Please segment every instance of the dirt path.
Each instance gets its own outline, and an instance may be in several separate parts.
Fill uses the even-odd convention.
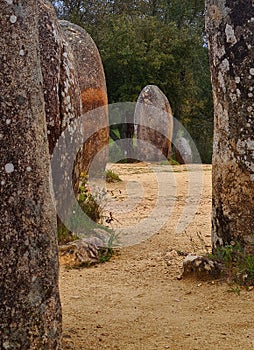
[[[200,349],[205,350],[254,349],[253,321],[254,317],[254,292],[242,290],[240,296],[236,292],[229,291],[231,287],[221,281],[202,282],[191,280],[177,280],[180,270],[182,259],[176,252],[201,252],[210,248],[211,178],[211,167],[206,165],[201,167],[193,166],[189,171],[183,166],[172,167],[163,165],[157,166],[155,173],[150,166],[140,164],[126,165],[114,165],[113,170],[122,177],[123,182],[108,185],[108,190],[115,199],[110,202],[110,209],[117,220],[113,222],[116,227],[124,227],[121,239],[126,246],[120,249],[110,262],[91,268],[78,270],[61,268],[60,285],[63,310],[63,324],[65,349],[88,350],[110,349],[115,350],[161,350]],[[187,222],[190,214],[191,221],[181,234],[175,232],[181,216],[183,222]],[[195,217],[191,215],[191,211],[196,205],[200,198]],[[131,195],[127,197],[126,182],[131,181],[128,188]],[[152,219],[152,208],[158,209]],[[138,226],[140,219],[144,220],[142,225]],[[142,192],[142,197],[134,195]],[[158,191],[162,197],[158,200]],[[169,211],[163,210],[166,205]],[[131,245],[142,240],[139,244]],[[138,187],[137,182],[143,184]],[[157,189],[162,185],[162,190]]]

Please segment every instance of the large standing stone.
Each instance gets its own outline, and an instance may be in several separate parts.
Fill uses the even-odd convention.
[[[38,13],[37,2],[32,0],[23,1],[18,2],[8,1],[0,1],[0,25],[1,29],[0,44],[0,113],[1,117],[0,128],[0,142],[1,146],[0,159],[0,229],[1,233],[0,248],[0,317],[1,321],[0,334],[0,349],[24,349],[28,350],[41,349],[61,349],[61,311],[58,287],[58,266],[56,232],[56,218],[51,196],[50,167],[42,84],[42,76],[40,67],[38,29]]]
[[[170,157],[171,153],[171,146],[173,127],[173,117],[170,105],[166,97],[157,86],[151,85],[147,85],[141,92],[138,99],[135,111],[134,122],[137,128],[137,154],[139,160],[159,161]]]
[[[74,66],[74,59],[71,48],[67,42],[56,18],[55,10],[49,2],[40,0],[39,3],[39,31],[40,51],[43,81],[45,108],[48,138],[50,154],[52,155],[58,140],[67,127],[73,126],[76,120],[81,117],[81,111],[82,105],[77,73]],[[75,138],[65,137],[65,146],[63,151],[61,168],[66,170],[58,174],[57,181],[59,185],[65,184],[72,177],[74,192],[77,194],[80,174],[83,170],[83,166],[81,157],[76,158],[75,164],[69,160],[70,157],[68,153],[75,149],[75,144],[82,144],[81,135],[78,136],[77,130],[75,130]],[[58,200],[63,203],[68,203],[68,191],[61,191],[61,199]],[[71,170],[74,164],[74,171]]]
[[[50,154],[53,159],[53,165],[52,172],[54,183],[54,188],[56,207],[58,216],[65,224],[71,214],[75,199],[72,195],[73,189],[76,196],[78,191],[80,175],[83,170],[83,166],[81,154],[75,159],[77,151],[78,145],[82,145],[82,134],[78,131],[77,119],[81,117],[81,113],[82,103],[77,74],[74,67],[74,59],[71,48],[67,42],[56,17],[55,11],[50,2],[43,0],[39,0],[39,39],[41,64],[43,80],[43,84],[48,141]],[[62,134],[61,142],[58,141]],[[59,219],[58,226],[61,226]],[[56,157],[60,160],[55,161]]]
[[[74,57],[74,64],[78,77],[82,100],[82,117],[85,123],[86,133],[91,135],[85,143],[83,151],[83,167],[87,172],[95,156],[96,156],[96,164],[92,163],[92,171],[104,172],[106,165],[108,152],[107,147],[109,139],[108,116],[108,103],[105,77],[102,63],[99,52],[94,42],[88,33],[82,28],[76,25],[66,21],[59,21],[66,38],[72,49]],[[92,114],[88,112],[95,110]]]
[[[252,0],[221,1],[206,0],[207,9],[206,26],[209,45],[215,113],[213,171],[213,197],[212,232],[213,246],[229,244],[233,240],[240,240],[246,247],[253,248],[250,243],[253,239],[254,187],[254,107],[253,101],[254,87],[254,4]]]
[[[174,143],[175,159],[178,163],[183,164],[187,164],[192,163],[193,159],[191,147],[190,147],[189,143],[185,137],[178,137],[175,141]]]

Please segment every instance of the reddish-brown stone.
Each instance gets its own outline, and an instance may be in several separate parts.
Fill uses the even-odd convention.
[[[74,57],[74,64],[78,77],[82,100],[82,117],[84,120],[86,132],[90,136],[84,146],[83,153],[83,167],[88,173],[90,166],[96,172],[104,172],[106,164],[108,152],[107,147],[109,139],[108,116],[108,110],[107,105],[108,103],[105,77],[102,63],[99,52],[94,42],[88,33],[82,28],[76,25],[66,21],[59,22],[72,49]],[[96,155],[96,164],[92,162]],[[93,114],[88,112],[93,110]]]

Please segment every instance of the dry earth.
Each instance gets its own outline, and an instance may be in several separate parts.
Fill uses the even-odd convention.
[[[63,310],[63,325],[65,349],[88,350],[108,349],[113,350],[159,350],[168,349],[175,350],[200,349],[205,350],[254,349],[253,321],[254,317],[254,292],[242,289],[239,296],[234,289],[223,281],[212,281],[202,282],[190,279],[178,280],[183,258],[176,252],[203,252],[210,248],[211,178],[211,166],[207,165],[186,167],[161,165],[156,166],[141,164],[108,165],[123,179],[121,183],[106,185],[112,198],[107,209],[112,211],[114,219],[112,227],[125,227],[120,241],[125,244],[109,262],[89,268],[79,269],[67,269],[61,266],[60,279],[60,286]],[[176,228],[180,218],[190,224],[180,233],[176,233]],[[191,215],[197,202],[196,215]],[[155,217],[151,212],[155,208]]]

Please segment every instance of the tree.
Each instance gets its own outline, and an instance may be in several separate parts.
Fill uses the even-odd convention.
[[[50,166],[42,86],[42,78],[40,66],[38,34],[38,9],[36,0],[19,1],[19,7],[11,1],[1,1],[0,6],[0,26],[1,30],[0,45],[1,49],[0,56],[0,112],[1,116],[0,133],[1,150],[0,155],[0,174],[1,178],[0,189],[0,224],[1,230],[0,253],[0,294],[1,298],[0,309],[1,326],[0,331],[0,349],[42,349],[46,350],[61,349],[61,310],[58,287],[58,268],[56,230],[56,217],[51,195]]]
[[[254,140],[253,136],[254,124],[253,84],[254,72],[253,60],[254,52],[254,27],[253,23],[254,13],[254,5],[252,0],[221,1],[207,0],[207,17],[206,24],[210,53],[210,63],[211,67],[215,114],[214,131],[213,180],[213,203],[212,226],[212,239],[214,248],[220,245],[225,245],[237,240],[245,246],[246,250],[253,249],[254,177]]]

